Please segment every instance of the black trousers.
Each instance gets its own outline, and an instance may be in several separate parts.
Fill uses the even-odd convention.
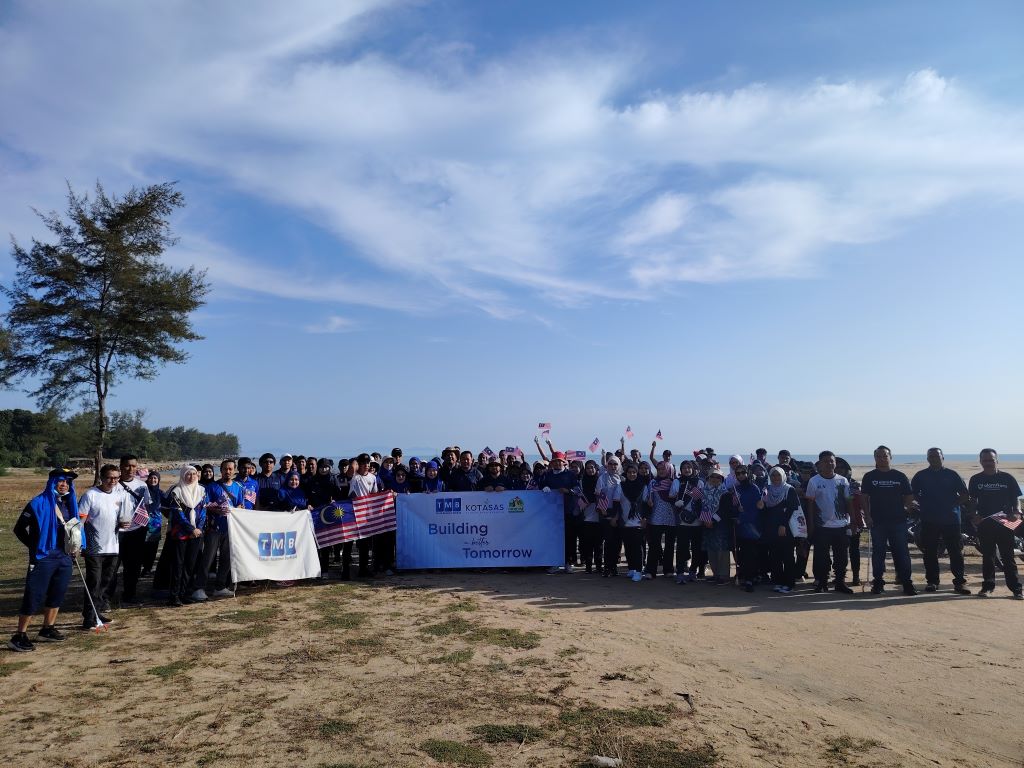
[[[581,555],[583,562],[587,569],[591,569],[595,564],[599,572],[603,570],[602,524],[598,522],[589,522],[585,521],[580,524],[581,533],[580,537],[581,545]]]
[[[687,567],[691,575],[704,570],[707,564],[707,553],[702,549],[702,545],[704,529],[703,525],[690,526],[686,525],[678,525],[676,529],[676,564],[678,572],[683,572]]]
[[[622,533],[628,567],[629,571],[643,571],[643,550],[644,530],[637,527],[623,527]]]
[[[965,584],[965,573],[960,522],[946,525],[922,521],[920,531],[920,539],[927,584],[938,584],[940,576],[938,553],[940,543],[944,543],[949,559],[949,568],[953,575],[953,584],[958,585]]]
[[[622,548],[622,531],[621,524],[612,525],[608,519],[603,519],[601,523],[603,539],[603,573],[611,575],[616,574]]]
[[[768,558],[771,564],[771,579],[774,584],[791,588],[795,587],[796,571],[795,548],[796,540],[789,535],[783,536],[774,535],[764,539],[768,553]]]
[[[845,583],[849,547],[847,528],[826,528],[822,526],[817,526],[814,532],[814,546],[813,569],[815,581],[820,585],[824,585],[828,583],[830,570],[834,569],[836,583]]]
[[[215,528],[211,528],[204,534],[203,554],[195,575],[195,588],[207,588],[208,576],[215,557],[217,561],[216,576],[213,586],[215,590],[226,589],[230,581],[231,571],[229,535],[227,531],[220,531]]]
[[[849,569],[855,581],[860,581],[860,550],[862,531],[858,531],[857,533],[849,535],[848,549],[849,565]]]
[[[190,538],[185,540],[178,540],[174,546],[170,577],[170,588],[172,596],[176,595],[183,599],[189,597],[194,589],[193,585],[196,567],[203,549],[203,542],[201,538]]]
[[[135,600],[137,596],[137,587],[143,565],[145,550],[147,529],[143,527],[136,530],[119,534],[120,561],[123,571],[124,584],[121,597],[126,600]],[[116,586],[116,570],[111,586],[111,594]]]
[[[672,575],[675,571],[674,566],[676,526],[648,525],[647,529],[649,546],[647,554],[647,564],[646,571],[652,575],[656,575],[659,563],[665,575]],[[664,536],[664,547],[661,541]]]
[[[154,564],[155,564],[160,543],[159,537],[145,541],[143,548],[142,563],[142,570],[140,575],[145,575],[152,571]]]
[[[168,532],[165,537],[163,546],[158,557],[153,579],[152,588],[155,591],[170,590],[170,583],[172,565],[174,558],[174,552],[177,542]]]
[[[760,576],[760,566],[762,555],[762,547],[759,539],[747,539],[737,538],[736,546],[737,576],[738,581],[752,583]]]
[[[565,539],[565,560],[567,564],[573,564],[577,562],[580,519],[576,515],[569,513],[564,513]]]
[[[388,532],[380,533],[372,537],[373,541],[372,545],[374,564],[374,571],[379,572],[393,570],[395,559],[396,534],[393,530]]]
[[[1021,590],[1021,584],[1015,559],[1014,550],[1014,532],[999,523],[992,520],[986,520],[979,525],[977,531],[979,546],[982,552],[983,559],[982,566],[983,588],[988,589],[994,589],[995,585],[996,561],[996,552],[1001,561],[1004,576],[1007,587],[1015,592]]]
[[[354,541],[349,541],[342,544],[341,559],[342,571],[341,578],[346,580],[350,578],[350,570],[352,563],[352,556],[353,548],[357,549],[359,557],[358,562],[359,569],[358,574],[361,576],[370,576],[370,561],[371,541],[372,537]]]
[[[118,558],[117,554],[105,554],[101,555],[85,555],[85,582],[94,603],[97,611],[102,612],[109,609],[109,599],[107,595],[107,590],[114,576]],[[83,624],[95,625],[96,617],[89,599],[85,596],[83,607]]]

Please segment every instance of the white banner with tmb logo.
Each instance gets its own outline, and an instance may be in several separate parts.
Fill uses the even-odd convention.
[[[271,512],[232,508],[228,516],[231,559],[232,582],[267,580],[281,581],[313,578],[321,574],[317,548],[310,513],[305,509],[294,512]]]

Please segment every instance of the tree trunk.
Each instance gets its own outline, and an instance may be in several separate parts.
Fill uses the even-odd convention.
[[[103,464],[103,445],[107,426],[106,422],[105,397],[99,390],[97,393],[98,413],[97,438],[94,455],[94,485],[98,485],[100,481],[100,468]]]

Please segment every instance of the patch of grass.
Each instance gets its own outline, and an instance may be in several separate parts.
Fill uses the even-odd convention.
[[[267,606],[259,608],[239,610],[227,612],[219,615],[218,618],[224,621],[235,623],[245,623],[259,621],[265,621],[276,618],[280,613],[280,608],[277,606]]]
[[[461,649],[441,656],[428,659],[433,663],[456,664],[460,664],[468,662],[472,659],[474,653],[473,649]]]
[[[197,768],[204,768],[215,763],[217,761],[227,758],[227,752],[223,750],[212,750],[204,753],[197,758],[195,764]]]
[[[835,737],[829,737],[825,739],[827,746],[823,753],[824,758],[827,762],[837,765],[849,765],[851,757],[851,752],[858,753],[867,751],[880,745],[878,741],[871,739],[855,739],[846,735]]]
[[[352,733],[355,729],[355,725],[349,722],[333,719],[329,719],[320,723],[317,729],[319,735],[323,738],[335,738]]]
[[[573,709],[562,710],[559,714],[558,721],[563,727],[587,730],[600,730],[611,726],[662,727],[668,723],[675,709],[671,704],[654,708],[648,707],[621,709],[603,708],[587,704]]]
[[[521,667],[528,667],[532,666],[541,667],[546,667],[548,662],[544,659],[539,657],[522,657],[524,658],[517,659],[512,662],[514,666]]]
[[[545,731],[541,728],[525,724],[483,724],[470,729],[484,741],[491,744],[510,742],[520,744],[539,740],[545,736]]]
[[[420,633],[441,637],[461,634],[465,634],[477,628],[476,624],[457,616],[453,616],[440,623],[432,624],[420,628]]]
[[[619,680],[624,681],[629,681],[633,680],[623,672],[616,672],[614,673],[607,673],[602,675],[600,679],[603,681],[615,681]]]
[[[310,626],[313,629],[355,629],[363,626],[366,622],[368,617],[366,613],[358,612],[342,612],[330,610],[322,613],[321,618],[311,623]]]
[[[492,765],[493,759],[490,754],[478,747],[448,740],[431,739],[424,742],[421,746],[422,751],[435,760],[439,762],[453,763],[457,765],[472,768]]]
[[[193,664],[190,660],[178,660],[165,665],[158,666],[147,669],[146,672],[165,680],[186,672]]]
[[[556,655],[561,658],[568,658],[580,654],[583,650],[575,646],[570,646],[563,649],[557,651]]]
[[[257,639],[269,637],[274,632],[275,627],[266,623],[257,623],[245,627],[217,629],[207,632],[203,638],[206,642],[206,647],[210,649],[233,644],[251,639]]]
[[[0,664],[0,678],[6,677],[16,671],[31,666],[31,661],[14,661]]]
[[[453,613],[462,612],[474,612],[479,610],[479,605],[475,600],[467,599],[460,599],[454,603],[447,605],[444,609],[445,612]]]
[[[644,766],[644,768],[711,768],[719,764],[721,757],[710,743],[683,747],[672,742],[664,740],[652,740],[650,741],[628,741],[624,743],[622,753],[624,764],[630,766]]]
[[[469,634],[471,639],[485,642],[497,646],[524,650],[539,647],[541,637],[538,633],[531,631],[525,632],[510,628],[497,628],[479,627]]]

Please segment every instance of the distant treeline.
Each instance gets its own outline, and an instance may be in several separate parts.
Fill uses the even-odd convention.
[[[83,412],[62,420],[54,411],[36,412],[22,409],[0,410],[0,466],[30,467],[35,466],[56,466],[76,457],[89,457],[93,456],[96,431],[96,413]],[[103,447],[104,456],[116,458],[124,454],[133,454],[143,458],[158,461],[192,458],[211,458],[237,455],[240,449],[237,435],[226,433],[210,434],[182,426],[148,429],[143,424],[144,410],[127,412],[114,412],[109,419],[109,427]]]

